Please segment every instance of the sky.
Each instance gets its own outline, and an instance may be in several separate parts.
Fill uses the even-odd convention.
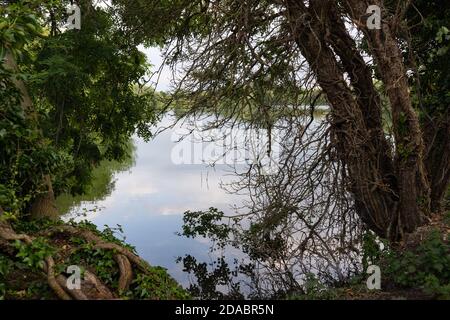
[[[149,63],[153,64],[152,71],[157,71],[163,63],[163,59],[161,56],[161,49],[154,47],[148,48],[140,47],[139,49],[147,55],[148,61]],[[157,91],[168,91],[170,88],[170,84],[172,76],[169,66],[165,66],[162,71],[159,78],[157,89]],[[157,75],[156,74],[152,80],[155,83],[157,79]]]

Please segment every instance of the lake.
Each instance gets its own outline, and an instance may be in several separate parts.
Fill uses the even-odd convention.
[[[227,214],[235,213],[248,196],[228,192],[221,186],[235,180],[234,168],[241,172],[246,169],[253,159],[258,159],[258,163],[263,164],[263,169],[272,169],[268,163],[264,163],[267,132],[242,128],[232,129],[225,127],[221,129],[202,130],[203,126],[209,121],[208,117],[189,123],[182,122],[172,127],[168,127],[175,121],[167,114],[155,128],[159,133],[151,140],[146,142],[136,136],[133,137],[135,150],[134,161],[127,170],[120,170],[113,177],[114,182],[108,187],[97,188],[108,195],[99,197],[98,190],[92,190],[97,201],[70,200],[75,203],[64,218],[87,219],[95,224],[102,230],[106,224],[110,227],[121,226],[127,242],[136,247],[138,254],[151,264],[165,267],[172,276],[184,286],[189,284],[188,275],[182,271],[182,264],[176,263],[176,258],[188,254],[203,262],[213,262],[221,252],[209,252],[210,241],[206,239],[188,239],[177,235],[183,225],[183,213],[188,210],[197,211],[215,207]],[[283,135],[272,131],[271,148],[272,156],[276,156],[277,140],[283,140]],[[230,248],[226,253],[227,259],[243,258],[242,253]],[[317,114],[310,130],[315,131],[323,115]],[[192,133],[180,142],[180,138],[188,134]],[[76,217],[84,213],[86,217]],[[226,156],[222,156],[227,148]],[[310,121],[305,117],[305,122]],[[226,138],[220,138],[225,134]]]
[[[188,253],[193,255],[200,261],[209,261],[214,258],[209,251],[209,241],[200,239],[188,239],[175,234],[181,231],[183,213],[188,210],[196,211],[215,207],[225,212],[231,212],[233,205],[242,203],[241,196],[230,194],[220,187],[221,182],[227,182],[231,179],[229,167],[223,164],[213,166],[196,162],[192,164],[183,164],[174,159],[173,151],[182,125],[163,131],[147,143],[138,137],[134,136],[135,154],[134,165],[128,170],[116,173],[114,177],[115,182],[113,190],[105,199],[98,201],[84,201],[72,208],[65,218],[65,220],[87,211],[87,216],[79,219],[86,219],[94,223],[101,229],[106,225],[113,227],[121,224],[127,242],[136,247],[138,254],[151,264],[165,267],[171,275],[183,285],[189,284],[187,276],[182,270],[182,265],[176,263],[175,259]],[[157,127],[165,127],[173,121],[166,116]],[[196,139],[186,140],[190,145]]]

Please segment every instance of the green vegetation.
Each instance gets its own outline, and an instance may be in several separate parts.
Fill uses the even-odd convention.
[[[68,1],[36,2],[19,3],[1,7],[0,34],[2,41],[1,58],[6,57],[11,65],[2,64],[0,73],[3,90],[0,99],[4,107],[0,119],[0,146],[3,151],[1,156],[0,205],[5,211],[21,212],[29,211],[36,199],[44,196],[49,182],[43,183],[41,178],[50,175],[53,193],[57,196],[64,193],[78,195],[92,191],[93,170],[103,162],[122,162],[131,157],[129,143],[132,134],[136,133],[145,138],[151,137],[150,128],[155,116],[156,101],[151,93],[138,90],[143,77],[149,74],[149,65],[144,55],[136,46],[125,41],[126,37],[113,21],[114,12],[98,8],[90,10],[91,5],[88,0],[82,3],[84,13],[82,30],[59,31]],[[47,24],[45,16],[48,9],[54,14],[52,24]],[[23,87],[26,79],[26,91],[20,90],[16,83]],[[21,95],[29,95],[23,100],[19,99]],[[97,177],[104,174],[96,171]],[[105,180],[103,188],[108,188]],[[97,190],[101,194],[107,190]]]
[[[392,244],[378,237],[372,232],[368,231],[364,233],[360,257],[362,258],[361,268],[353,275],[340,281],[325,281],[316,274],[308,273],[292,291],[269,291],[265,298],[304,300],[341,299],[450,299],[450,238],[450,207],[446,207],[446,215],[435,217],[430,226],[424,227],[411,234],[401,243]],[[192,296],[203,299],[261,298],[261,292],[256,296],[244,292],[239,279],[244,279],[256,288],[261,278],[270,277],[265,270],[258,270],[258,266],[274,257],[272,250],[279,252],[284,250],[282,239],[269,239],[266,229],[262,228],[260,232],[265,233],[265,238],[254,239],[254,232],[259,227],[252,225],[247,229],[241,230],[238,218],[228,219],[223,212],[211,207],[208,211],[185,212],[184,223],[180,236],[206,238],[212,240],[211,252],[221,253],[224,248],[235,248],[247,256],[247,260],[233,260],[224,253],[211,263],[202,262],[190,255],[178,258],[178,262],[182,263],[184,270],[193,276],[196,280],[188,289]],[[378,265],[381,271],[381,290],[368,290],[366,283],[368,276],[366,271],[370,265]],[[224,292],[217,290],[217,286],[225,286],[229,289]],[[276,284],[275,280],[271,280],[270,285]],[[446,199],[450,199],[450,190]]]
[[[133,248],[115,238],[112,228],[99,232],[90,224],[63,224],[59,219],[60,212],[65,212],[77,201],[101,199],[110,193],[114,185],[113,174],[131,167],[133,159],[132,135],[137,134],[146,140],[152,136],[150,129],[156,119],[158,98],[152,90],[145,90],[145,79],[150,73],[150,65],[145,56],[124,31],[123,25],[117,22],[117,10],[111,7],[97,7],[90,1],[79,1],[82,14],[82,30],[66,30],[64,24],[67,17],[66,7],[72,2],[67,0],[47,1],[16,1],[0,5],[0,162],[0,297],[12,299],[46,298],[77,299],[81,298],[174,299],[187,298],[186,294],[163,268],[149,266],[137,256]],[[65,286],[66,267],[72,264],[80,265],[90,276],[78,297]],[[96,290],[89,290],[89,280]],[[54,228],[65,229],[57,232]]]
[[[101,6],[90,0],[77,1],[82,13],[81,30],[66,28],[68,0],[1,1],[0,18],[0,297],[14,299],[41,298],[80,299],[182,299],[191,297],[160,267],[150,266],[137,255],[136,250],[116,237],[121,228],[107,228],[101,232],[88,222],[66,224],[60,221],[60,211],[67,211],[75,202],[101,199],[112,191],[114,174],[129,167],[133,158],[130,142],[135,133],[145,140],[152,138],[152,127],[161,115],[171,110],[179,117],[194,115],[216,115],[210,127],[243,123],[271,131],[280,119],[285,130],[279,174],[261,176],[260,163],[251,166],[235,190],[248,191],[247,212],[230,218],[214,207],[206,211],[186,211],[182,236],[210,238],[216,253],[228,246],[242,251],[249,260],[232,262],[221,256],[211,263],[200,262],[190,255],[178,259],[199,280],[189,288],[190,295],[204,299],[243,298],[239,276],[250,278],[251,298],[339,298],[347,292],[368,295],[362,284],[366,267],[375,263],[383,267],[384,293],[449,299],[450,293],[448,226],[448,200],[444,198],[450,184],[450,29],[450,8],[448,0],[380,1],[384,27],[374,30],[362,21],[368,17],[360,0],[325,1],[295,1],[113,0]],[[148,84],[153,70],[140,45],[166,48],[164,60],[174,68],[176,91],[156,94]],[[302,106],[330,105],[325,122],[318,126],[298,122],[305,114]],[[67,287],[68,265],[79,264],[85,277],[80,293]],[[358,32],[349,30],[351,22]]]
[[[425,229],[415,235],[400,247],[387,248],[380,250],[380,245],[375,243],[372,235],[368,238],[364,257],[370,260],[370,264],[380,265],[381,271],[382,286],[380,291],[376,290],[368,290],[365,282],[368,276],[363,273],[352,278],[345,283],[332,287],[323,285],[314,275],[309,275],[304,283],[305,290],[304,294],[288,297],[294,299],[356,299],[360,298],[367,299],[450,299],[450,253],[450,242],[448,238],[450,227],[450,211],[442,222],[435,223],[435,227]]]
[[[385,270],[386,282],[392,281],[392,284],[407,289],[419,289],[432,296],[441,299],[450,299],[450,270],[448,266],[450,265],[450,244],[448,240],[442,240],[442,232],[436,229],[431,231],[421,243],[415,248],[402,251],[391,251],[386,254],[383,263],[387,266],[382,270]]]
[[[127,153],[129,156],[122,161],[112,160],[103,160],[93,169],[91,174],[92,176],[91,183],[86,188],[85,193],[78,195],[62,194],[56,198],[56,204],[61,214],[67,213],[75,206],[83,202],[89,201],[96,202],[104,199],[111,194],[114,189],[115,184],[114,175],[120,172],[130,169],[134,163],[134,146],[130,140]]]
[[[118,291],[120,272],[114,256],[114,250],[99,249],[82,237],[61,235],[42,237],[47,232],[64,224],[48,220],[30,222],[18,222],[11,224],[17,232],[25,233],[31,236],[37,236],[31,245],[18,240],[14,243],[15,253],[12,257],[0,253],[0,299],[10,299],[14,298],[25,299],[53,299],[57,298],[48,285],[46,277],[43,271],[45,258],[52,256],[59,258],[55,270],[64,275],[68,266],[73,265],[83,266],[82,277],[85,270],[89,270],[97,275],[109,289]],[[164,268],[156,266],[147,266],[146,272],[137,269],[134,279],[126,291],[118,293],[119,297],[125,299],[186,299],[190,297],[186,291],[177,284],[168,274]],[[134,252],[134,248],[118,239],[116,234],[121,232],[120,228],[106,228],[101,232],[97,230],[95,225],[87,221],[83,221],[78,223],[70,222],[71,226],[77,227],[94,233],[104,240],[115,243]]]

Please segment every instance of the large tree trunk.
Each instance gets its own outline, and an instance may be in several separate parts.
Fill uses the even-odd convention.
[[[57,208],[54,194],[50,175],[46,174],[48,175],[43,175],[43,181],[42,190],[43,190],[42,194],[35,198],[32,203],[30,210],[30,215],[32,219],[36,219],[47,218],[54,220],[56,220],[60,217],[59,212]]]
[[[417,115],[412,105],[401,51],[391,27],[395,22],[387,19],[383,22],[380,30],[368,30],[365,18],[368,5],[374,4],[384,9],[381,1],[377,0],[371,2],[356,0],[347,0],[347,11],[364,33],[385,86],[391,107],[396,148],[395,160],[395,168],[398,182],[399,206],[398,228],[407,232],[411,232],[418,226],[424,223],[430,212],[431,201],[430,196],[430,188],[424,162],[424,143],[421,129]]]
[[[59,218],[59,213],[57,209],[53,190],[51,178],[49,174],[43,174],[42,176],[41,191],[37,197],[31,201],[30,214],[32,219],[46,218],[55,219]],[[37,124],[38,119],[37,114],[25,84],[23,81],[13,77],[13,82],[20,91],[22,96],[22,100],[21,105],[26,115]],[[13,74],[17,72],[18,68],[14,57],[8,49],[7,51],[4,64],[5,64],[5,68],[11,70]],[[38,128],[35,129],[41,134],[42,134]]]
[[[339,158],[346,167],[358,214],[368,227],[382,237],[397,241],[405,233],[412,232],[427,221],[427,216],[430,212],[430,189],[424,163],[424,143],[418,119],[410,101],[408,84],[400,50],[388,25],[384,25],[382,30],[371,30],[361,27],[366,34],[370,48],[375,58],[390,101],[394,125],[395,149],[393,153],[384,136],[381,114],[381,103],[373,84],[370,70],[358,52],[355,44],[346,30],[334,1],[328,0],[311,0],[308,8],[301,1],[287,0],[287,13],[292,32],[302,53],[314,72],[332,107],[332,128],[336,142],[336,147]],[[359,0],[349,1],[347,3],[347,10],[354,19],[361,19],[365,13],[368,5]],[[344,72],[348,73],[352,87],[349,86],[344,77]],[[336,55],[341,59],[339,64]],[[357,26],[364,25],[361,21]]]

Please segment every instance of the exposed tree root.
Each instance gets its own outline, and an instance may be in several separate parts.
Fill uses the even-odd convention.
[[[102,239],[89,230],[82,229],[73,227],[73,226],[64,225],[62,226],[54,227],[45,233],[50,236],[59,233],[64,233],[80,237],[89,242],[93,244],[95,248],[108,250],[112,250],[118,254],[122,255],[126,258],[143,272],[148,274],[148,268],[149,266],[147,262],[139,257],[129,250],[117,244],[111,242],[107,242]],[[131,270],[123,270],[129,273],[131,273]]]
[[[71,300],[70,296],[57,281],[55,277],[54,270],[54,261],[52,257],[47,257],[44,262],[44,270],[47,274],[48,284],[59,298],[65,300]],[[9,224],[3,221],[0,221],[0,238],[9,241],[13,241],[18,240],[23,241],[28,244],[32,244],[32,239],[30,236],[23,234],[18,234],[13,230]]]
[[[116,254],[114,258],[118,265],[120,270],[119,287],[119,291],[123,292],[128,290],[129,287],[133,278],[133,274],[132,269],[130,262],[127,257],[121,254]]]
[[[43,269],[47,276],[47,280],[48,284],[58,298],[65,300],[115,299],[122,293],[128,290],[133,279],[133,270],[132,265],[136,266],[143,273],[149,273],[149,264],[129,250],[115,243],[105,241],[99,236],[88,230],[66,225],[51,228],[50,230],[45,231],[45,237],[51,237],[60,234],[67,234],[71,236],[76,236],[83,239],[89,243],[93,244],[94,248],[106,250],[111,250],[115,253],[114,258],[120,271],[120,275],[118,283],[118,293],[114,293],[94,274],[86,269],[81,280],[80,289],[73,289],[68,287],[68,280],[63,274],[56,274],[54,258],[50,256],[45,258]],[[34,238],[25,234],[17,234],[13,229],[10,224],[4,221],[0,221],[0,251],[12,256],[14,256],[14,249],[10,241],[20,240],[28,244],[32,244]]]
[[[63,300],[71,300],[71,298],[69,294],[64,290],[64,286],[61,285],[56,279],[54,269],[54,261],[52,257],[47,257],[46,259],[46,263],[44,266],[44,271],[47,272],[47,278],[49,286],[50,286],[58,297]]]
[[[64,288],[65,291],[70,292],[71,295],[72,296],[67,298],[69,299],[65,299],[58,295],[59,297],[65,300],[72,300],[72,298],[75,300],[88,300],[88,297],[84,294],[82,290],[75,289],[69,290],[71,289],[67,288],[67,279],[66,277],[62,275],[58,275],[56,279],[60,286]]]

